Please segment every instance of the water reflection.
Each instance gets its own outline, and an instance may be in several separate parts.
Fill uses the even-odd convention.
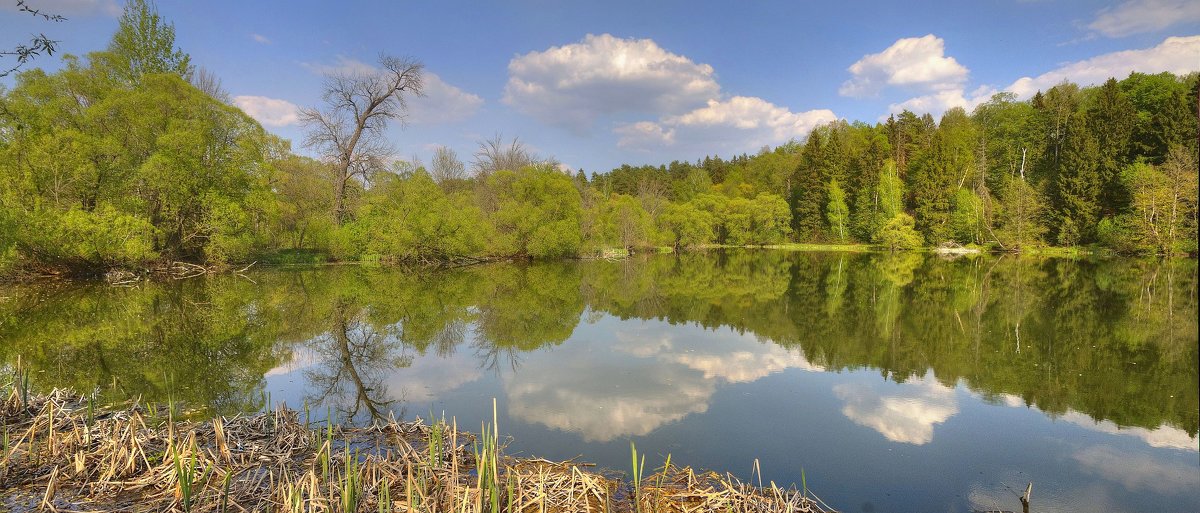
[[[943,423],[959,411],[953,388],[943,386],[930,376],[894,385],[854,383],[839,384],[833,387],[834,394],[845,402],[842,413],[857,424],[874,429],[890,441],[919,445],[929,443],[933,437],[934,425]]]
[[[1132,492],[1148,490],[1164,494],[1177,494],[1187,491],[1195,491],[1200,485],[1200,475],[1194,467],[1176,462],[1161,462],[1147,455],[1105,446],[1095,445],[1076,451],[1072,456],[1085,472],[1091,473],[1113,482],[1123,485],[1126,490]]]
[[[649,434],[661,426],[707,410],[712,395],[722,384],[751,382],[789,368],[822,370],[808,362],[798,350],[789,350],[746,333],[740,334],[726,328],[711,330],[695,325],[674,326],[658,321],[627,323],[606,316],[583,328],[578,342],[547,353],[530,355],[519,371],[503,377],[505,393],[510,403],[509,414],[522,421],[580,434],[584,440],[604,442],[619,438]]]
[[[769,251],[729,251],[705,254],[647,256],[620,262],[572,262],[483,266],[430,274],[366,268],[263,270],[252,281],[226,276],[121,289],[98,286],[10,286],[1,291],[0,358],[9,365],[19,357],[35,368],[41,386],[68,386],[118,400],[139,396],[153,402],[173,397],[212,414],[260,409],[269,379],[292,381],[298,403],[361,421],[384,414],[425,413],[430,404],[466,395],[501,396],[509,419],[597,447],[668,432],[707,437],[731,421],[714,414],[743,402],[764,425],[795,411],[827,407],[827,419],[800,419],[797,430],[819,425],[866,445],[878,442],[917,451],[956,441],[986,404],[1036,408],[1041,430],[1068,429],[1101,437],[1108,445],[1053,448],[1080,473],[1150,494],[1168,494],[1195,463],[1155,451],[1196,455],[1199,412],[1196,261],[1122,260],[1086,261],[986,256],[949,261],[913,254],[824,254]],[[1111,476],[1098,470],[1118,457],[1131,457],[1147,478]],[[744,396],[764,383],[789,389],[770,404]],[[1003,496],[996,482],[966,484],[981,502]],[[1073,498],[1089,485],[1076,486],[1052,496]],[[966,446],[963,459],[983,449]]]

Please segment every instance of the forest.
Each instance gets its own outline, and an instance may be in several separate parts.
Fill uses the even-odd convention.
[[[905,111],[876,123],[839,121],[820,126],[805,139],[743,155],[618,168],[589,174],[537,156],[516,139],[483,140],[468,164],[447,147],[438,148],[429,165],[395,158],[383,133],[388,121],[402,117],[406,98],[421,94],[421,63],[382,56],[377,76],[328,76],[324,107],[302,111],[310,134],[301,148],[273,135],[233,105],[214,73],[197,67],[175,43],[174,27],[144,0],[129,1],[107,49],[81,57],[65,56],[63,69],[52,73],[36,68],[18,72],[10,89],[0,89],[0,275],[60,274],[93,275],[112,269],[147,269],[177,260],[215,266],[239,263],[339,261],[455,263],[507,258],[572,258],[721,245],[751,246],[793,243],[860,244],[891,250],[908,250],[954,243],[991,251],[1027,252],[1049,247],[1073,247],[1124,254],[1195,255],[1197,250],[1197,155],[1200,150],[1200,75],[1134,74],[1087,88],[1064,82],[1025,100],[1001,92],[970,112],[954,107],[939,118]]]

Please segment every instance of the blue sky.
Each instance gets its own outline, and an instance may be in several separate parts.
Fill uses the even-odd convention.
[[[996,92],[1010,90],[1024,97],[1066,79],[1086,84],[1135,71],[1183,73],[1200,69],[1200,0],[1132,0],[1124,2],[982,0],[967,2],[753,2],[618,1],[594,2],[256,2],[159,0],[159,11],[176,25],[178,46],[191,54],[194,63],[215,72],[238,104],[299,150],[304,128],[295,123],[294,108],[319,105],[323,72],[370,69],[380,52],[417,58],[426,65],[427,97],[414,100],[408,124],[388,131],[399,158],[428,160],[435,145],[449,145],[468,163],[478,141],[498,134],[519,138],[543,156],[552,156],[569,166],[598,172],[623,163],[640,164],[748,152],[806,135],[813,125],[836,118],[874,122],[901,108],[937,115],[951,106],[972,107]],[[15,43],[38,31],[60,41],[62,52],[80,54],[104,48],[116,25],[121,5],[115,0],[30,0],[30,5],[66,15],[68,22],[45,23],[0,3],[0,41]],[[61,64],[57,56],[38,59],[35,65],[54,70]]]

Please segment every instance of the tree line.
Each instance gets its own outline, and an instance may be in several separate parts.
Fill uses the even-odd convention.
[[[1195,254],[1197,221],[1198,75],[1138,74],[1086,88],[1064,82],[1023,102],[1001,93],[972,111],[950,109],[938,120],[906,111],[875,124],[840,121],[818,127],[809,137],[747,155],[654,166],[622,166],[603,173],[564,172],[554,160],[540,158],[515,139],[482,141],[468,166],[452,150],[440,147],[429,165],[396,159],[383,130],[406,114],[407,101],[423,92],[421,63],[382,55],[376,72],[328,75],[323,108],[304,109],[306,158],[231,104],[215,75],[192,64],[188,55],[175,46],[174,27],[146,0],[130,0],[108,48],[82,57],[66,56],[64,69],[53,73],[34,68],[17,74],[15,86],[0,93],[0,272],[97,272],[113,268],[141,268],[172,260],[217,264],[266,259],[392,260],[450,262],[509,257],[555,258],[605,254],[639,248],[777,244],[787,242],[864,243],[900,250],[952,242],[1018,252],[1046,245],[1093,245],[1124,253]]]

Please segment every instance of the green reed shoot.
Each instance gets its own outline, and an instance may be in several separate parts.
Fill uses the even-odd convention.
[[[198,486],[206,480],[213,468],[199,461],[198,463],[196,442],[192,441],[188,456],[183,456],[177,448],[172,447],[170,451],[180,494],[181,506],[185,512],[190,512],[194,501],[194,496]],[[196,469],[199,462],[200,470]]]
[[[671,465],[671,455],[672,454],[668,453],[661,472],[658,476],[655,484],[656,488],[661,488],[662,484],[662,481],[669,470]]]
[[[230,471],[225,474],[223,481],[219,513],[227,513],[228,509],[229,493],[231,484],[232,472]]]
[[[392,501],[390,493],[390,482],[388,479],[384,478],[382,485],[378,493],[377,502],[378,508],[378,513],[393,513]]]
[[[481,496],[486,496],[491,513],[500,513],[500,487],[498,467],[498,429],[496,401],[493,397],[493,424],[489,426],[483,422],[480,439],[476,441],[474,449],[477,467],[477,485],[480,490]]]
[[[641,503],[640,499],[641,485],[644,470],[645,456],[643,453],[639,463],[638,453],[635,444],[631,440],[632,476],[635,507],[636,511],[641,511]]]
[[[349,513],[356,511],[359,502],[361,497],[361,485],[359,473],[358,456],[358,452],[356,449],[352,455],[347,443],[345,455],[345,464],[344,473],[341,482],[341,511]]]
[[[440,422],[434,419],[431,412],[430,417],[432,423],[430,431],[428,447],[429,453],[429,460],[433,468],[439,468],[444,450],[445,438],[444,428],[445,428],[444,414]]]

